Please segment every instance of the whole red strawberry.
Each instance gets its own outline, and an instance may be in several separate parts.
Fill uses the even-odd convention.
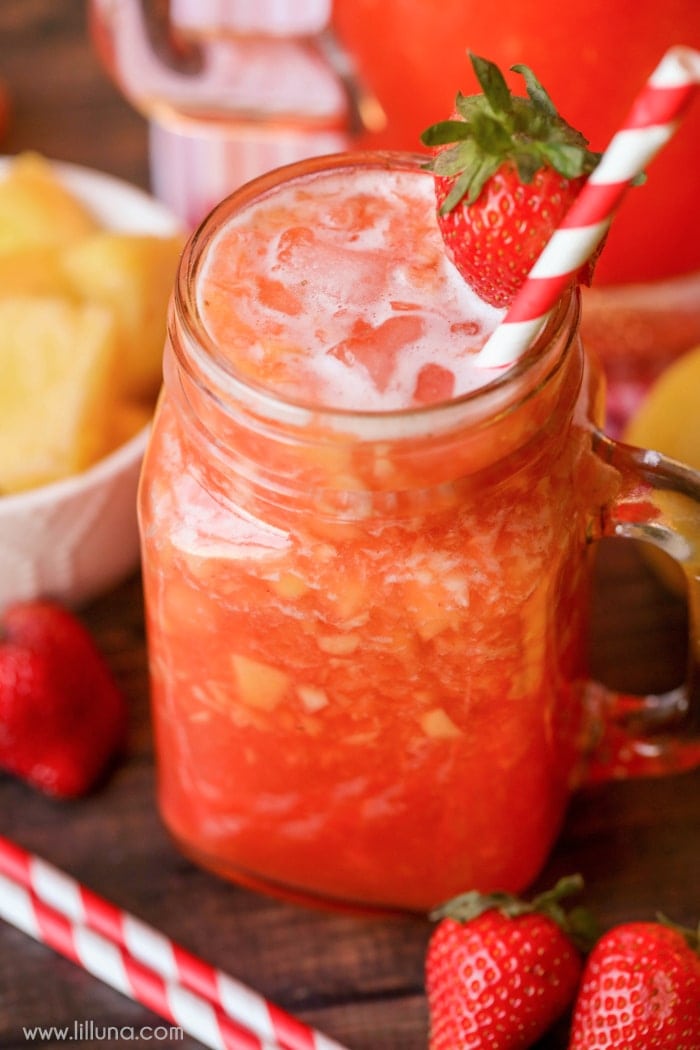
[[[468,892],[433,913],[441,919],[430,940],[426,960],[426,988],[430,1013],[430,1050],[526,1050],[558,1020],[573,1001],[582,968],[581,956],[575,944],[584,926],[580,908],[567,915],[558,901],[581,888],[582,880],[575,876],[560,881],[554,889],[527,903],[504,894],[486,895]]]
[[[529,68],[520,64],[511,68],[524,76],[528,98],[513,96],[496,64],[470,53],[470,58],[483,95],[457,95],[454,118],[431,126],[422,135],[423,144],[438,148],[431,164],[435,177],[438,221],[448,252],[459,271],[482,299],[498,308],[508,306],[601,155],[590,151],[585,138],[560,117],[547,93]],[[584,267],[580,279],[589,281],[595,259]]]
[[[5,611],[0,626],[0,767],[50,795],[61,797],[74,797],[89,791],[124,741],[126,725],[126,703],[87,630],[73,614],[56,604],[44,600],[18,603]]]
[[[697,937],[658,922],[633,922],[614,927],[598,941],[587,961],[574,1014],[569,1050],[696,1050],[700,1050],[700,958],[697,953]]]

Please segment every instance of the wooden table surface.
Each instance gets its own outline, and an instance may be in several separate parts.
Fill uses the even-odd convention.
[[[419,1050],[427,1045],[427,1015],[423,987],[423,958],[430,925],[419,919],[363,919],[311,911],[281,903],[229,885],[196,868],[176,851],[162,828],[154,806],[153,769],[140,579],[136,576],[80,612],[129,698],[132,725],[129,753],[107,785],[92,797],[68,804],[51,801],[10,778],[0,776],[0,833],[16,840],[354,1050]],[[90,165],[147,186],[145,123],[120,98],[98,66],[87,37],[84,6],[76,0],[4,0],[0,5],[0,77],[10,86],[14,120],[0,150],[10,154],[29,147],[56,158]],[[581,790],[573,800],[562,833],[537,887],[566,872],[581,871],[587,881],[587,897],[604,926],[626,918],[651,918],[659,908],[686,925],[700,919],[698,856],[700,771],[670,778],[609,784]],[[595,672],[611,684],[633,690],[662,690],[682,680],[685,654],[685,606],[659,588],[630,544],[609,541],[600,549],[592,657]],[[74,1024],[146,1026],[159,1023],[150,1013],[14,929],[0,923],[0,1047],[13,1050],[26,1046],[22,1026]],[[550,1050],[566,1047],[566,1035],[560,1030],[539,1045]],[[87,1038],[77,1045],[103,1048],[105,1040]],[[160,1044],[196,1048],[192,1039]],[[55,1036],[41,1045],[57,1045]]]

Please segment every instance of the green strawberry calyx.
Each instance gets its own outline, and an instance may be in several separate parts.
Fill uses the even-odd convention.
[[[585,907],[577,906],[567,911],[562,905],[563,900],[582,891],[584,882],[580,873],[560,878],[553,888],[536,895],[530,902],[505,892],[481,893],[477,891],[468,891],[453,898],[432,910],[429,917],[435,921],[450,918],[461,923],[466,923],[491,910],[498,910],[505,918],[513,919],[530,914],[540,914],[554,921],[581,951],[588,951],[598,936],[598,929],[590,912]]]
[[[437,175],[452,179],[454,183],[441,206],[441,214],[447,214],[464,198],[468,204],[475,203],[488,179],[503,165],[510,163],[516,168],[521,182],[529,185],[538,170],[549,166],[568,179],[575,179],[590,173],[598,164],[601,154],[588,150],[588,141],[559,115],[548,94],[530,68],[524,65],[515,65],[510,68],[524,77],[528,98],[511,94],[501,70],[492,62],[469,52],[470,59],[483,94],[466,96],[458,92],[455,104],[458,118],[439,122],[426,129],[420,138],[423,144],[430,147],[442,147],[427,165]]]
[[[661,925],[672,930],[681,936],[687,945],[696,955],[700,956],[700,921],[695,929],[690,929],[675,923],[664,914],[660,912],[656,916],[657,922]]]

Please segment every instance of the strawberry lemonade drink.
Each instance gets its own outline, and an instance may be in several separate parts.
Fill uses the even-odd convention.
[[[567,300],[531,355],[505,375],[475,369],[474,356],[501,315],[475,297],[447,259],[435,221],[432,177],[413,156],[363,154],[304,162],[251,183],[217,208],[186,248],[173,304],[165,364],[165,389],[144,470],[140,505],[161,809],[168,828],[190,857],[236,881],[305,901],[422,910],[467,887],[521,888],[537,874],[556,834],[576,772],[580,747],[591,492],[599,499],[607,476],[590,449],[588,384],[576,331],[577,301]]]

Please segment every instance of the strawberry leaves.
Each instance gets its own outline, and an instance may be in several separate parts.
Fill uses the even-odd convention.
[[[438,921],[443,918],[449,917],[459,922],[466,923],[492,909],[496,909],[503,916],[510,919],[529,914],[539,914],[551,920],[583,951],[588,950],[594,942],[598,933],[597,926],[590,912],[581,906],[566,911],[561,902],[566,898],[578,894],[583,890],[584,882],[580,873],[563,877],[551,888],[535,896],[529,901],[504,892],[484,894],[477,891],[468,891],[448,901],[431,911],[430,918]]]
[[[425,130],[421,138],[424,145],[439,149],[430,166],[435,174],[455,179],[454,186],[441,205],[441,214],[449,212],[464,198],[469,205],[477,200],[485,184],[506,161],[514,164],[522,183],[529,184],[539,169],[549,166],[569,180],[591,172],[598,162],[600,154],[588,150],[586,139],[559,116],[548,94],[529,67],[517,64],[511,68],[524,77],[528,98],[513,96],[501,72],[494,63],[470,53],[470,59],[483,94],[472,96],[457,95],[455,109],[459,118],[437,123]]]

